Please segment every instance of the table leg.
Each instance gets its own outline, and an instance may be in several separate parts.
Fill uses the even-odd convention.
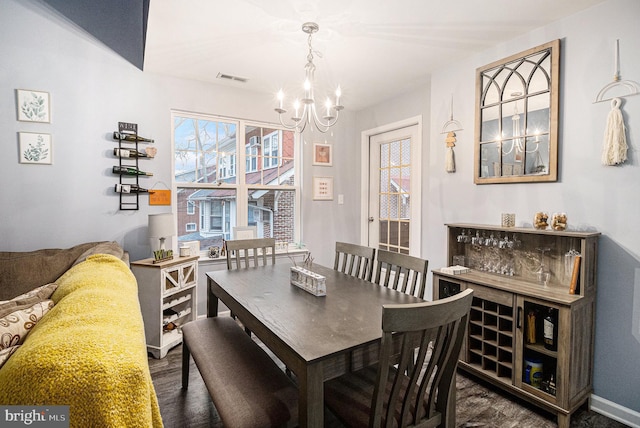
[[[323,390],[324,384],[322,363],[308,365],[298,379],[299,383],[299,426],[304,428],[319,427],[323,427],[324,421],[324,401]]]
[[[211,290],[211,284],[212,280],[209,278],[207,278],[207,317],[217,317],[218,313],[218,300],[217,296],[215,296]]]

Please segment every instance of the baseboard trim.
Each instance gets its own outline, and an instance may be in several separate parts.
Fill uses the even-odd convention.
[[[640,428],[640,413],[598,396],[592,393],[590,403],[590,409],[605,416],[634,428]]]

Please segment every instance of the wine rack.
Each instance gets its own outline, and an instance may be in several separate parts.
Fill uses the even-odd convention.
[[[433,270],[433,299],[444,298],[469,288],[475,290],[466,336],[460,356],[459,368],[539,407],[557,415],[559,428],[569,428],[571,415],[588,400],[592,391],[593,353],[595,322],[596,273],[599,232],[559,231],[472,224],[448,224],[447,265],[464,264],[471,270],[460,274],[447,270]],[[544,319],[548,314],[553,322],[552,346],[545,346]],[[576,250],[581,256],[580,264],[567,266],[566,254]],[[577,282],[568,268],[577,271]],[[537,272],[549,272],[542,277]],[[572,294],[573,283],[577,285]]]
[[[474,297],[470,313],[468,338],[469,364],[476,366],[480,370],[486,371],[497,377],[510,379],[513,374],[514,336],[513,307],[488,300]]]
[[[118,122],[118,131],[113,133],[113,138],[118,141],[118,147],[114,149],[114,154],[119,160],[119,164],[113,167],[113,173],[120,176],[119,183],[115,187],[115,191],[119,194],[121,210],[139,210],[140,193],[147,193],[151,191],[141,187],[139,181],[139,176],[152,176],[152,173],[141,171],[139,167],[139,157],[153,158],[156,152],[156,148],[146,148],[144,153],[138,150],[140,143],[153,143],[154,140],[138,136],[138,128],[137,124],[122,122]]]

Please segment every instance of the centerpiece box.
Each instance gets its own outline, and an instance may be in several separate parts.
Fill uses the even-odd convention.
[[[326,278],[323,276],[298,266],[291,266],[291,284],[296,286],[316,296],[326,296]]]

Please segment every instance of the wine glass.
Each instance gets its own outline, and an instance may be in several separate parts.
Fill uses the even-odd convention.
[[[550,277],[550,272],[545,265],[545,253],[550,251],[550,248],[546,247],[536,248],[541,253],[540,258],[540,267],[537,272],[538,281],[546,286],[548,285]]]

